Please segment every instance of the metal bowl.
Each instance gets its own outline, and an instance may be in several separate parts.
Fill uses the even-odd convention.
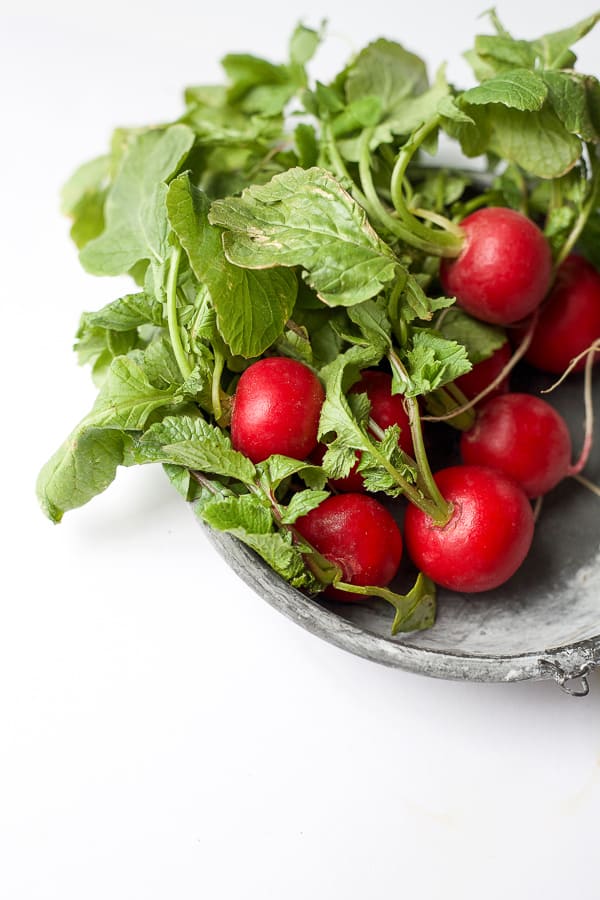
[[[545,497],[530,554],[518,573],[500,588],[474,596],[439,590],[437,624],[427,631],[390,637],[391,610],[383,600],[363,605],[327,602],[311,599],[287,584],[248,548],[229,535],[207,529],[209,538],[235,572],[270,604],[309,631],[342,648],[373,661],[440,678],[487,682],[503,682],[554,678],[563,689],[576,696],[585,696],[590,689],[587,677],[592,669],[600,666],[600,546],[598,536],[600,499],[572,479],[567,479]],[[582,376],[576,376],[549,397],[569,423],[575,447],[579,447],[583,416]],[[600,449],[597,442],[585,473],[590,480],[600,481]],[[534,391],[549,385],[553,379],[525,370],[527,388]],[[512,389],[523,388],[523,381]]]

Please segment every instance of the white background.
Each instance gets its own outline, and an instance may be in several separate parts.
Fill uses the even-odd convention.
[[[304,0],[296,8],[280,3],[123,2],[53,3],[19,3],[3,14],[0,38],[3,208],[0,220],[2,322],[2,592],[0,618],[0,897],[12,900],[185,900],[415,897],[420,898],[596,898],[600,787],[600,679],[594,676],[588,700],[571,700],[550,683],[495,686],[444,683],[382,668],[334,649],[285,620],[240,582],[210,548],[194,518],[157,469],[122,471],[109,491],[53,528],[37,510],[33,489],[37,470],[93,401],[88,372],[78,368],[70,347],[81,309],[97,308],[120,294],[123,284],[83,274],[57,206],[59,187],[78,163],[105,150],[113,126],[175,118],[184,84],[217,80],[219,57],[229,50],[283,57],[287,36],[299,18],[314,26],[327,16],[333,38],[315,68],[325,78],[355,49],[380,34],[400,40],[435,64],[449,58],[449,78],[464,83],[469,73],[458,54],[469,45],[485,2],[356,3]],[[577,0],[565,5],[504,0],[498,7],[507,27],[525,37],[568,25],[593,11],[592,4]],[[581,69],[598,74],[600,32],[580,43]]]

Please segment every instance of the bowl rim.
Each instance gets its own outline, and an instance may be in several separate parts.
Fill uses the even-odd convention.
[[[230,534],[216,531],[198,519],[209,540],[234,572],[270,605],[311,633],[340,648],[371,661],[412,672],[442,679],[495,683],[553,679],[567,692],[576,696],[585,696],[589,690],[587,677],[593,669],[600,668],[600,634],[585,640],[529,652],[502,655],[449,653],[445,651],[416,647],[407,640],[397,641],[357,626],[283,580],[250,548]]]

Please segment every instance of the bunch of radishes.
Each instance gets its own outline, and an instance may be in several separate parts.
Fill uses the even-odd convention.
[[[554,269],[550,247],[540,229],[525,215],[507,208],[484,207],[461,221],[464,244],[459,256],[441,262],[440,281],[447,295],[456,297],[457,304],[478,320],[510,328],[516,336],[514,356],[508,342],[456,382],[466,396],[477,402],[473,427],[463,433],[459,444],[464,465],[454,465],[431,475],[426,457],[418,451],[415,464],[421,476],[420,490],[410,497],[404,517],[404,536],[410,557],[421,572],[436,583],[454,591],[477,592],[496,588],[512,576],[527,556],[535,530],[531,500],[542,496],[567,476],[581,469],[584,459],[573,465],[570,434],[562,417],[549,403],[537,396],[508,392],[508,370],[520,355],[544,372],[563,373],[576,358],[575,369],[592,366],[594,351],[600,339],[600,274],[581,256],[571,255]],[[256,463],[276,454],[320,462],[325,449],[318,441],[320,416],[325,394],[317,373],[297,360],[270,356],[254,363],[242,373],[234,399],[231,427],[232,444]],[[366,492],[356,463],[348,477],[328,482],[333,494],[296,522],[293,533],[341,569],[341,581],[352,586],[388,586],[397,571],[404,548],[400,529],[390,511]],[[383,430],[393,424],[400,426],[400,448],[412,461],[416,443],[423,451],[419,417],[399,393],[392,394],[392,377],[384,370],[366,370],[350,391],[366,393],[370,403],[370,427]],[[325,591],[336,598],[355,600],[362,595],[343,591],[329,584]]]

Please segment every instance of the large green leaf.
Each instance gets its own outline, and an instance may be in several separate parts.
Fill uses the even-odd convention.
[[[96,428],[76,429],[44,466],[39,474],[36,487],[38,499],[45,514],[54,522],[60,522],[65,512],[83,505],[95,496],[105,490],[114,479],[117,468],[123,461],[123,435],[121,431]]]
[[[194,138],[193,132],[185,125],[174,125],[164,131],[147,131],[137,137],[127,152],[122,165],[108,193],[105,208],[106,227],[100,236],[86,244],[80,255],[82,264],[91,274],[114,275],[126,273],[141,260],[150,260],[159,264],[164,262],[168,251],[167,237],[168,227],[165,205],[167,188],[165,183],[177,172],[191,149]]]
[[[187,254],[196,277],[208,287],[216,311],[219,331],[233,353],[248,358],[258,356],[280,336],[293,308],[297,290],[297,281],[293,272],[283,268],[264,271],[253,271],[236,266],[229,262],[223,251],[221,230],[208,222],[209,201],[205,194],[192,187],[185,172],[171,183],[167,198],[167,206],[170,223]]]
[[[491,150],[503,159],[516,163],[529,173],[542,178],[556,178],[562,176],[572,168],[580,157],[582,148],[580,140],[568,131],[553,111],[546,106],[538,111],[525,111],[507,108],[500,103],[481,107],[473,105],[466,106],[466,110],[476,123],[476,128],[466,125],[459,128],[461,144],[466,155],[474,155]],[[468,144],[472,136],[474,140],[473,144]]]
[[[245,189],[241,197],[215,201],[212,205],[208,220],[228,230],[222,235],[227,259],[238,266],[259,269],[281,266],[303,266],[307,281],[325,302],[331,305],[354,305],[378,294],[384,284],[395,276],[398,266],[396,259],[371,226],[364,211],[330,173],[320,168],[302,169],[295,168],[275,177],[267,185]]]
[[[542,74],[548,89],[548,94],[551,105],[567,131],[581,136],[583,140],[597,142],[600,138],[600,116],[597,111],[600,110],[600,84],[596,78],[572,72],[549,71]]]
[[[249,485],[254,483],[257,475],[255,467],[249,459],[232,447],[228,434],[219,428],[208,423],[200,417],[182,416],[167,416],[161,422],[151,425],[137,443],[134,456],[137,462],[159,462],[179,465],[201,471],[235,479]]]
[[[359,53],[349,69],[345,85],[347,98],[349,102],[368,96],[377,96],[381,102],[383,115],[397,111],[406,98],[423,93],[428,87],[427,68],[421,58],[403,48],[400,44],[384,39],[380,39],[370,44]]]
[[[114,479],[117,467],[123,462],[126,432],[141,430],[153,412],[163,407],[176,404],[180,398],[178,387],[174,385],[165,390],[158,389],[150,382],[143,365],[143,354],[138,361],[125,357],[114,358],[92,410],[80,423],[40,472],[37,484],[38,498],[46,514],[56,522],[60,521],[64,512],[84,504],[107,487]]]

